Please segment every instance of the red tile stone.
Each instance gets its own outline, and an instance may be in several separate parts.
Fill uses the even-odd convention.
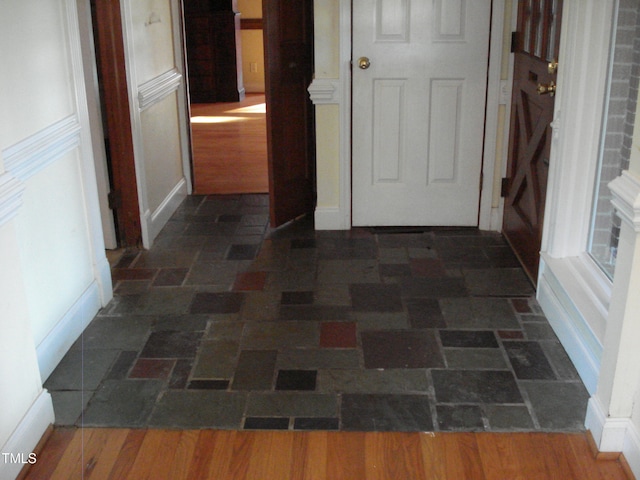
[[[263,290],[266,282],[266,272],[246,272],[238,274],[235,281],[233,286],[233,290],[238,291],[259,291]]]
[[[517,313],[531,313],[532,311],[530,307],[528,299],[524,298],[512,298],[511,301]]]
[[[353,322],[326,322],[321,324],[320,345],[321,348],[356,348],[357,344],[356,335],[356,324]]]
[[[434,258],[415,258],[410,260],[410,264],[411,270],[414,276],[425,277],[442,277],[446,276],[446,270],[441,260]]]
[[[501,339],[524,339],[524,335],[522,331],[518,330],[501,330],[497,333]]]
[[[172,359],[152,359],[140,358],[135,364],[129,375],[129,378],[148,379],[160,379],[164,380],[168,379],[175,364],[176,360]]]

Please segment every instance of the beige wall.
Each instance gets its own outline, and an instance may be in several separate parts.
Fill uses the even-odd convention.
[[[242,57],[242,67],[245,92],[249,93],[263,93],[265,89],[265,68],[264,57],[263,34],[263,30],[242,30],[241,35]],[[241,19],[262,19],[262,0],[238,0],[238,10],[241,15]]]

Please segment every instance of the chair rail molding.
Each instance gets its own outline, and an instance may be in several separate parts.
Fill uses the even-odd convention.
[[[341,104],[341,80],[332,78],[315,78],[308,88],[310,98],[314,105],[331,104]]]
[[[9,173],[7,172],[0,174],[0,227],[16,216],[22,204],[22,198],[25,187],[24,183],[19,180]]]
[[[164,73],[139,86],[138,91],[138,102],[140,110],[142,111],[161,101],[170,94],[179,89],[182,83],[182,76],[175,67],[174,69]]]

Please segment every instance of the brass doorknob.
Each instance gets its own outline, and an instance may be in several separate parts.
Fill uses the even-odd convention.
[[[358,60],[358,64],[359,68],[364,70],[369,68],[370,64],[370,62],[369,58],[365,57],[360,57]]]
[[[556,85],[552,80],[550,83],[546,85],[542,84],[538,84],[537,87],[537,92],[540,96],[541,95],[549,94],[550,96],[554,96],[556,91]]]

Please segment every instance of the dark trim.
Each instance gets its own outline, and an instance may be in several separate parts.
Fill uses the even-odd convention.
[[[263,30],[263,22],[262,18],[249,18],[247,19],[241,19],[240,24],[242,30]]]

